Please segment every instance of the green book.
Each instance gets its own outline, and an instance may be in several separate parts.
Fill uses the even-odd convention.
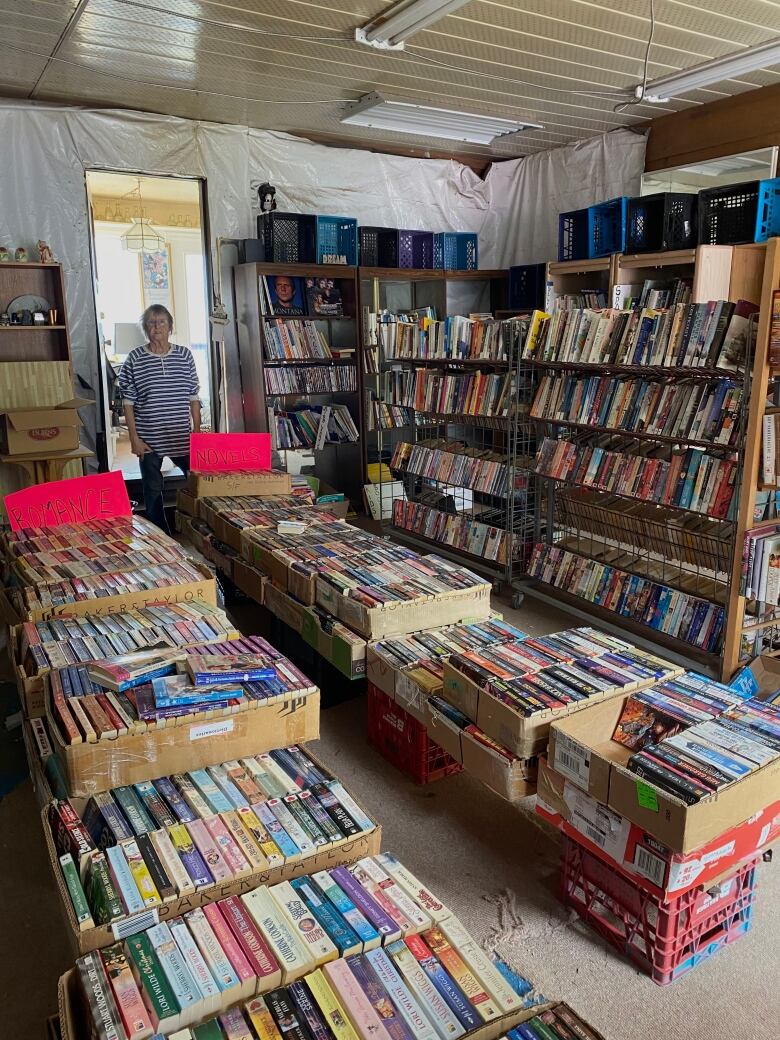
[[[191,1029],[192,1034],[195,1040],[224,1040],[224,1035],[216,1019],[211,1020]]]
[[[181,1010],[171,986],[148,938],[147,934],[142,932],[128,937],[125,941],[125,948],[129,964],[137,983],[141,989],[145,1004],[150,1013],[155,1028],[161,1023],[166,1023],[165,1033],[173,1027],[172,1019],[178,1019]]]
[[[105,924],[125,916],[124,906],[111,878],[104,853],[94,855],[90,863],[88,879],[89,904],[92,910],[96,923]]]
[[[63,875],[73,907],[79,930],[83,930],[94,927],[94,923],[90,909],[76,869],[72,855],[68,853],[60,857],[60,862]]]

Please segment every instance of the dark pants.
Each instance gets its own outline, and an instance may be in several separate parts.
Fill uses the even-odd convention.
[[[165,514],[163,497],[164,479],[161,468],[164,457],[154,452],[148,452],[140,458],[140,466],[146,518],[169,534],[171,533]],[[189,472],[189,456],[171,457],[172,462],[183,471],[186,477]]]

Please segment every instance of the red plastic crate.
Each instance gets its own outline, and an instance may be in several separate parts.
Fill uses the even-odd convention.
[[[561,872],[561,898],[605,939],[632,960],[659,985],[666,985],[683,975],[724,946],[749,931],[755,892],[757,858],[737,868],[713,889],[697,888],[665,902],[638,887],[630,876],[617,868],[608,865],[574,840],[564,836]]]
[[[462,766],[437,744],[430,740],[425,726],[411,715],[390,697],[370,682],[368,688],[368,742],[393,765],[419,784],[426,784],[460,771]]]

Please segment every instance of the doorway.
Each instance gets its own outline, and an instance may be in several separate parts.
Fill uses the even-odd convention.
[[[86,178],[91,221],[95,303],[98,322],[99,356],[102,385],[106,463],[109,470],[121,470],[127,481],[140,480],[139,460],[132,454],[117,383],[122,364],[129,352],[146,341],[139,322],[144,309],[152,304],[162,304],[173,314],[174,326],[171,341],[192,350],[199,378],[203,430],[212,429],[212,374],[210,350],[208,291],[205,242],[205,211],[201,181],[195,178],[161,177],[101,171],[87,171]],[[163,469],[171,476],[180,474],[167,458]]]

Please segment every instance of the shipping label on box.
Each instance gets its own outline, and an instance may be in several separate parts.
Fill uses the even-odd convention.
[[[292,481],[289,474],[277,471],[202,473],[191,471],[188,480],[188,487],[192,495],[197,498],[203,498],[223,496],[243,496],[254,495],[275,497],[290,494],[292,489]]]

